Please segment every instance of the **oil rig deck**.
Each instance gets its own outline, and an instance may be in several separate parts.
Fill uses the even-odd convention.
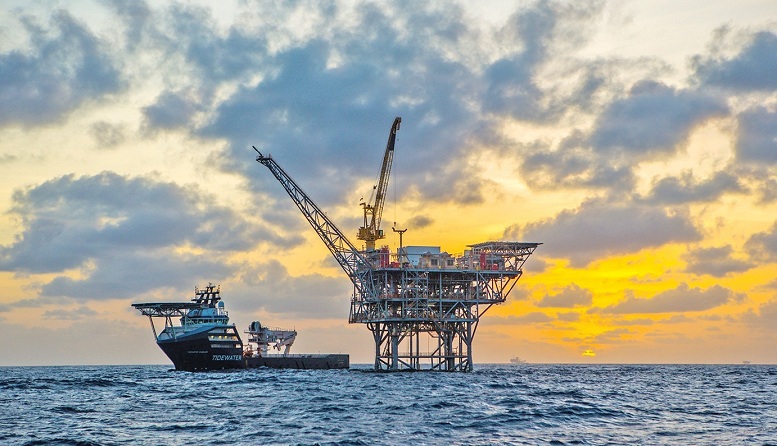
[[[400,249],[397,257],[407,261],[379,262],[371,271],[372,285],[352,299],[349,321],[353,323],[365,323],[373,334],[375,345],[375,368],[379,370],[422,369],[453,371],[472,371],[472,343],[480,318],[492,305],[504,302],[522,274],[522,266],[539,244],[535,243],[493,241],[472,245],[460,256],[452,256],[444,252],[424,252],[417,260],[407,259],[410,248]],[[378,255],[386,257],[385,249]]]

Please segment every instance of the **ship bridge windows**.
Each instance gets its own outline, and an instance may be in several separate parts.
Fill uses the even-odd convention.
[[[226,343],[212,343],[210,344],[211,348],[219,348],[223,349],[227,348],[231,349],[232,348],[242,348],[242,344]]]
[[[210,341],[220,341],[224,342],[231,341],[239,341],[239,339],[237,335],[214,335],[212,334],[208,336],[208,337]]]

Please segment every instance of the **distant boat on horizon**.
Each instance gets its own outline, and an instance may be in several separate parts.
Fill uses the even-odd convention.
[[[526,360],[519,357],[520,356],[516,356],[510,359],[510,363],[515,364],[526,364]]]

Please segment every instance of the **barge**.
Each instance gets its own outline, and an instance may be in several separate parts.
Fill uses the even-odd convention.
[[[288,369],[349,369],[349,354],[290,354],[289,351],[297,335],[296,330],[269,329],[257,321],[252,322],[246,332],[249,336],[245,346],[235,325],[229,323],[229,316],[220,295],[220,288],[210,284],[203,289],[195,288],[195,295],[191,302],[136,303],[131,305],[149,318],[154,336],[158,346],[172,362],[176,370],[189,371],[200,371],[257,368],[262,367]],[[164,329],[158,333],[153,318],[164,318]],[[279,350],[284,349],[283,353],[269,354],[270,347]],[[178,318],[179,324],[174,324],[174,318]]]

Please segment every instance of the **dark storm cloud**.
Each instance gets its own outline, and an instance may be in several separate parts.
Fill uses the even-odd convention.
[[[571,285],[565,288],[561,292],[552,295],[548,294],[543,297],[541,301],[536,305],[539,307],[553,307],[570,308],[578,306],[586,306],[591,304],[593,300],[593,296],[591,292],[574,284]]]
[[[542,252],[557,258],[568,258],[574,266],[581,267],[595,260],[611,255],[634,253],[646,248],[656,247],[669,243],[686,242],[699,240],[702,236],[688,216],[680,212],[673,212],[634,203],[613,203],[598,199],[584,202],[580,207],[574,210],[565,210],[552,219],[532,223],[522,228],[514,227],[507,228],[504,235],[508,239],[517,239],[544,243]]]
[[[631,159],[651,158],[657,155],[674,153],[679,142],[687,138],[690,132],[699,124],[712,117],[726,115],[727,108],[722,101],[698,91],[688,90],[679,90],[652,80],[640,81],[632,87],[627,97],[612,101],[597,119],[594,130],[589,139],[589,143],[598,151],[627,154]]]
[[[724,287],[716,285],[704,290],[697,287],[691,288],[683,282],[678,287],[660,293],[650,298],[639,298],[632,295],[627,295],[626,299],[619,303],[603,308],[591,309],[592,312],[619,314],[635,314],[658,313],[685,312],[703,311],[717,307],[733,301],[741,301],[744,296]]]
[[[686,271],[695,274],[707,274],[716,277],[723,277],[729,274],[745,271],[755,266],[754,264],[741,260],[736,259],[731,256],[733,250],[730,245],[727,245],[719,247],[692,249],[683,257],[687,263]]]
[[[644,198],[647,202],[659,204],[678,204],[698,202],[714,202],[726,193],[742,193],[747,191],[737,177],[727,172],[718,172],[708,179],[700,181],[693,177],[692,172],[686,171],[679,177],[665,177],[655,182],[648,196]]]
[[[773,165],[777,164],[777,112],[771,111],[763,107],[754,107],[738,115],[738,132],[736,146],[737,159],[746,162]]]
[[[86,101],[96,101],[123,88],[124,81],[117,65],[111,58],[106,44],[65,11],[58,11],[52,15],[49,26],[42,26],[29,17],[20,18],[30,43],[29,49],[11,51],[0,55],[0,125],[19,124],[30,126],[48,123],[60,119]]]
[[[777,73],[777,34],[770,31],[762,31],[754,34],[751,41],[737,54],[731,58],[695,56],[692,63],[695,69],[695,75],[702,83],[741,91],[773,91],[777,89],[777,77],[773,74]]]
[[[12,213],[21,220],[22,230],[11,244],[0,247],[0,270],[22,273],[60,273],[75,269],[81,269],[83,278],[58,277],[43,285],[42,294],[90,298],[119,297],[161,286],[173,286],[190,281],[191,275],[228,274],[232,269],[219,258],[220,254],[249,249],[261,241],[284,243],[282,239],[263,229],[260,223],[249,221],[239,214],[216,203],[214,199],[199,192],[195,189],[138,177],[124,177],[108,171],[98,175],[78,177],[69,175],[14,193]],[[176,248],[189,247],[205,253],[176,254]]]

